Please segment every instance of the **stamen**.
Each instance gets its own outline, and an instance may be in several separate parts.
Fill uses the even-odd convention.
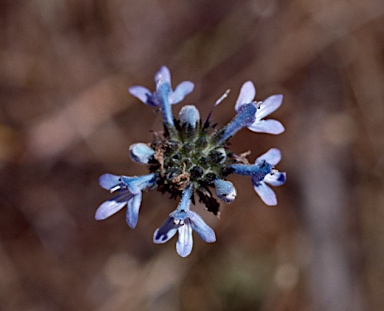
[[[228,95],[230,91],[230,89],[227,89],[223,95],[216,101],[214,107],[221,103]]]

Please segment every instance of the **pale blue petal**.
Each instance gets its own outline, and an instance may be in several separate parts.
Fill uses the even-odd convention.
[[[192,228],[204,241],[209,243],[214,242],[216,241],[216,237],[214,232],[212,228],[210,228],[198,214],[192,211],[188,211],[188,217],[190,220],[192,227]]]
[[[253,83],[251,81],[247,81],[242,85],[237,101],[236,100],[235,111],[236,109],[237,113],[242,105],[251,103],[254,99],[256,94],[256,90]]]
[[[176,87],[174,91],[170,94],[169,99],[170,104],[176,104],[183,100],[185,97],[187,95],[192,92],[194,88],[194,84],[192,82],[188,81],[183,81]]]
[[[270,206],[278,205],[277,204],[277,199],[275,194],[273,190],[263,182],[259,182],[253,185],[255,190],[263,201],[266,204]]]
[[[252,124],[247,127],[251,130],[251,131],[263,133],[276,134],[274,135],[281,134],[285,129],[284,127],[279,121],[271,119],[267,119],[269,120],[257,120]]]
[[[126,221],[127,223],[132,229],[136,227],[138,220],[140,206],[142,198],[142,194],[140,191],[138,194],[134,195],[133,196],[128,202],[127,210],[126,215]]]
[[[281,153],[279,149],[275,148],[271,148],[265,153],[260,156],[256,159],[255,163],[260,160],[263,160],[270,164],[274,166],[278,164],[281,160]]]
[[[171,83],[171,77],[169,69],[165,66],[162,66],[159,70],[155,75],[155,82],[156,86],[160,81],[161,83],[168,82],[170,85]]]
[[[123,192],[117,196],[101,204],[96,211],[95,215],[95,219],[98,220],[103,220],[118,212],[119,211],[125,206],[132,196],[131,192],[126,191],[124,192]]]
[[[134,96],[140,100],[144,103],[150,105],[154,105],[148,99],[152,96],[152,92],[148,89],[144,87],[140,86],[133,86],[128,89],[130,94]]]
[[[101,187],[107,190],[109,190],[114,187],[121,183],[120,176],[119,176],[112,174],[107,173],[102,175],[99,178],[99,183]]]
[[[159,244],[165,243],[169,240],[175,235],[178,230],[178,225],[175,225],[173,217],[168,217],[168,218],[164,224],[155,231],[153,238],[154,243]]]
[[[279,94],[275,95],[272,95],[266,99],[261,103],[256,115],[256,120],[260,120],[267,116],[276,110],[281,106],[283,99],[283,95]]]
[[[284,172],[277,172],[273,174],[269,174],[265,176],[264,181],[265,182],[273,186],[280,186],[284,184],[286,180],[286,173]]]
[[[189,255],[191,253],[193,245],[192,230],[191,224],[187,220],[185,223],[178,228],[178,240],[176,244],[176,248],[177,252],[180,256],[185,257]]]

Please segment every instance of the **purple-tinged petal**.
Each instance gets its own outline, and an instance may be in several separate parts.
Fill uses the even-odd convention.
[[[255,132],[263,133],[276,134],[274,135],[281,134],[285,129],[284,127],[279,121],[271,119],[267,119],[269,120],[257,120],[252,124],[248,126],[248,129]]]
[[[255,162],[256,164],[256,161],[263,160],[270,164],[274,166],[278,164],[281,160],[281,153],[279,149],[275,148],[271,148],[265,153],[258,157]]]
[[[190,220],[192,227],[193,230],[206,242],[211,243],[216,241],[216,238],[215,233],[212,228],[210,228],[198,214],[192,211],[188,211],[188,217]]]
[[[276,173],[266,175],[263,181],[273,186],[280,186],[284,184],[286,180],[286,173],[284,172],[274,172]]]
[[[107,173],[102,175],[99,178],[99,183],[101,187],[107,190],[109,190],[115,187],[121,183],[120,176],[119,176],[112,174]]]
[[[283,95],[279,94],[275,95],[273,95],[267,98],[261,103],[256,115],[256,120],[260,120],[272,113],[280,107],[282,103],[283,99]]]
[[[178,230],[178,226],[174,222],[174,218],[172,217],[168,217],[168,218],[163,225],[158,228],[155,232],[153,238],[154,243],[159,244],[165,243],[169,240],[175,235]]]
[[[254,183],[254,188],[257,193],[263,201],[266,204],[270,206],[278,205],[277,204],[277,199],[275,194],[273,190],[263,182],[257,182],[259,183]]]
[[[129,226],[133,229],[136,227],[138,220],[140,206],[142,198],[142,193],[140,192],[132,197],[128,202],[128,204],[126,214],[126,221]]]
[[[132,195],[130,192],[126,191],[117,196],[101,204],[96,211],[95,215],[95,219],[98,220],[103,220],[107,218],[121,210],[127,203],[130,199],[131,199]]]
[[[152,102],[148,100],[152,95],[152,92],[148,89],[144,87],[140,86],[133,86],[128,89],[129,93],[137,98],[145,104],[153,106],[153,104]]]
[[[251,103],[254,99],[256,94],[256,90],[253,83],[251,81],[247,81],[242,85],[237,101],[236,100],[235,111],[236,109],[237,113],[242,105]]]
[[[174,91],[170,94],[169,99],[170,104],[176,104],[183,100],[185,97],[187,95],[192,92],[194,88],[194,84],[192,82],[188,81],[183,81],[176,87]]]
[[[189,255],[191,253],[193,245],[192,231],[192,227],[189,221],[186,221],[185,223],[178,228],[178,239],[176,244],[176,248],[177,252],[180,256],[185,257]]]
[[[163,65],[155,75],[155,82],[156,86],[159,82],[163,83],[166,82],[170,84],[171,84],[171,77],[170,72],[168,68],[169,67],[164,66]]]

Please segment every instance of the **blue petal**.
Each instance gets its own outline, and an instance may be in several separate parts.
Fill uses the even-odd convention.
[[[152,92],[148,89],[144,87],[140,86],[133,86],[128,89],[130,94],[134,96],[140,100],[145,104],[153,106],[154,104],[149,99],[151,96],[152,98]]]
[[[183,100],[185,97],[187,95],[192,92],[194,88],[194,84],[192,82],[188,81],[184,81],[179,84],[174,91],[170,94],[169,99],[170,104],[176,104]]]
[[[277,199],[275,194],[274,191],[263,182],[258,182],[253,184],[255,190],[266,205],[272,206],[277,205]]]
[[[254,99],[256,94],[256,90],[252,82],[251,81],[247,81],[242,85],[239,96],[236,102],[235,109],[238,113],[239,111],[239,110],[242,105],[251,103]]]
[[[127,210],[126,215],[126,221],[129,226],[133,229],[136,227],[138,220],[140,206],[142,198],[142,194],[140,191],[138,194],[134,195],[133,196],[128,202]]]
[[[95,219],[98,220],[103,220],[107,218],[121,210],[127,203],[130,199],[131,199],[132,195],[129,191],[125,191],[123,192],[117,196],[101,204],[96,211],[95,215]]]
[[[168,218],[165,223],[156,230],[154,234],[153,239],[154,243],[159,244],[165,243],[169,240],[175,235],[178,230],[178,225],[175,225],[173,217],[168,217]]]
[[[168,68],[169,67],[164,66],[163,65],[155,75],[155,82],[156,86],[159,82],[163,83],[167,82],[167,83],[171,84],[171,77],[170,72]]]
[[[180,256],[185,257],[189,255],[191,253],[193,245],[192,230],[191,224],[187,220],[185,223],[178,228],[178,240],[176,244],[176,248],[177,252]]]
[[[279,94],[275,95],[272,95],[266,99],[261,103],[256,116],[257,120],[260,120],[272,113],[280,107],[282,103],[283,99],[283,95]]]
[[[281,160],[281,153],[279,149],[275,148],[272,148],[268,150],[268,151],[257,158],[255,163],[258,161],[263,160],[269,163],[274,166],[278,164]]]
[[[188,217],[190,220],[192,227],[193,230],[206,242],[211,243],[216,241],[216,237],[214,232],[212,228],[210,228],[198,214],[192,211],[188,211]]]
[[[279,186],[283,185],[286,181],[286,173],[284,172],[277,172],[273,174],[269,174],[265,176],[264,181],[265,182],[273,186]]]
[[[101,187],[107,190],[109,190],[113,188],[121,183],[120,176],[119,176],[112,174],[107,173],[102,175],[99,178],[99,183]]]
[[[248,129],[255,132],[272,134],[277,135],[282,133],[285,129],[284,127],[279,121],[271,119],[267,119],[269,120],[257,120],[252,124],[248,126]]]

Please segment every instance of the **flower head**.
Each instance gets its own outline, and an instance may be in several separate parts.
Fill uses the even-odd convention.
[[[131,160],[148,166],[149,174],[135,177],[119,176],[111,174],[103,174],[99,180],[100,185],[111,192],[117,192],[116,196],[100,205],[96,212],[95,218],[99,220],[107,218],[120,210],[127,204],[126,221],[132,229],[137,224],[143,189],[156,189],[163,193],[168,193],[174,198],[181,197],[179,204],[164,223],[155,232],[153,238],[154,243],[159,244],[165,243],[178,233],[176,248],[178,254],[183,257],[187,256],[191,253],[193,244],[192,232],[196,231],[203,240],[210,243],[216,240],[215,233],[198,214],[190,209],[191,203],[195,204],[197,200],[205,205],[207,210],[218,217],[220,213],[220,205],[217,199],[227,203],[233,202],[237,195],[236,187],[226,178],[231,174],[250,175],[255,190],[267,205],[277,205],[276,196],[268,185],[279,186],[285,182],[286,174],[278,171],[273,167],[282,159],[280,151],[274,148],[256,159],[255,164],[249,164],[245,154],[237,155],[229,149],[227,142],[243,128],[247,127],[253,131],[277,134],[285,130],[279,121],[273,120],[263,120],[263,118],[278,108],[282,100],[282,95],[274,95],[261,102],[254,102],[256,91],[252,82],[248,81],[242,87],[235,107],[237,113],[228,124],[220,128],[210,124],[212,109],[208,115],[205,122],[201,122],[199,110],[194,105],[187,105],[181,108],[178,119],[172,115],[172,105],[181,101],[193,88],[193,83],[188,81],[182,82],[172,91],[170,73],[167,67],[162,66],[155,76],[156,89],[153,93],[144,87],[138,86],[129,88],[129,92],[147,105],[156,107],[162,112],[164,132],[160,133],[155,132],[153,140],[150,144],[136,143],[129,147]],[[229,90],[215,103],[214,108],[227,96]]]
[[[279,121],[271,119],[265,120],[262,119],[272,113],[279,108],[282,103],[283,95],[279,94],[277,95],[273,95],[269,97],[263,101],[258,103],[259,108],[256,114],[255,121],[247,127],[252,131],[264,133],[277,134],[284,132],[284,127]],[[253,102],[256,94],[256,89],[251,81],[246,81],[243,85],[240,91],[240,93],[235,106],[236,111],[239,111],[243,105]]]

